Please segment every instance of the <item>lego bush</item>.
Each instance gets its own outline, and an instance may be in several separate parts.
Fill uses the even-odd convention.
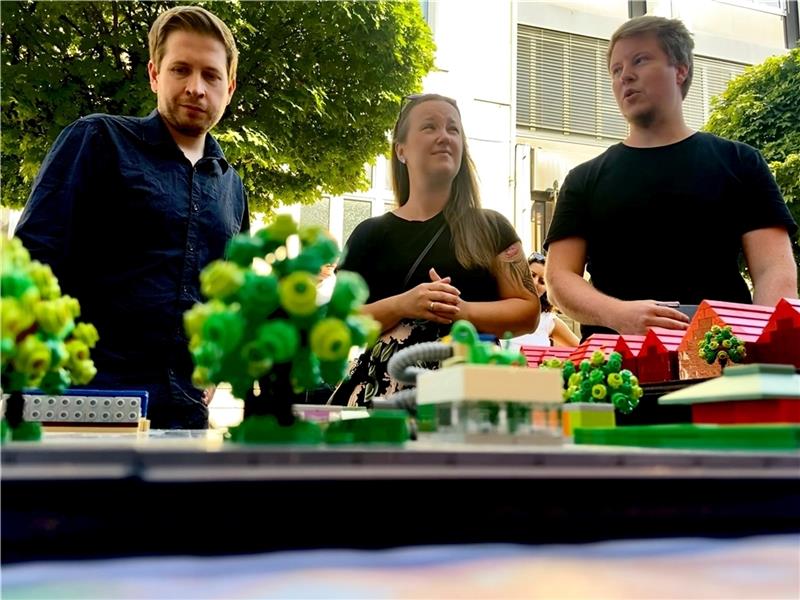
[[[709,331],[705,333],[704,338],[698,345],[698,355],[710,365],[717,361],[724,368],[729,361],[736,363],[741,363],[746,355],[745,344],[733,334],[730,326],[721,327],[718,325],[713,325]]]
[[[32,260],[19,239],[0,240],[2,255],[0,271],[0,386],[8,396],[3,431],[14,439],[38,439],[41,434],[38,423],[26,423],[23,419],[24,399],[21,391],[27,388],[38,388],[49,394],[59,394],[72,385],[88,384],[97,372],[90,355],[90,348],[94,347],[99,337],[94,325],[74,322],[80,314],[80,302],[69,296],[62,296],[59,284],[48,265]]]
[[[339,252],[336,243],[319,227],[298,228],[292,218],[281,214],[272,224],[252,235],[243,233],[230,241],[226,259],[210,263],[201,274],[201,291],[209,300],[190,309],[184,316],[185,327],[190,339],[189,346],[195,365],[192,382],[199,387],[226,382],[231,384],[234,396],[244,401],[244,422],[230,431],[234,439],[269,441],[275,436],[286,437],[275,428],[296,426],[292,406],[294,394],[318,387],[323,382],[334,385],[344,377],[350,349],[354,346],[367,346],[373,344],[380,330],[379,323],[358,311],[368,297],[367,286],[359,274],[339,271],[330,302],[319,305],[317,301],[317,276],[322,266],[334,262]],[[299,254],[290,258],[286,247],[287,239],[297,234],[300,242]],[[317,433],[310,432],[310,441],[316,441]]]
[[[574,363],[568,360],[563,363],[562,372],[565,387],[564,398],[566,402],[611,402],[617,410],[628,415],[638,404],[643,392],[636,376],[626,369],[622,369],[622,354],[613,351],[607,359],[602,351],[598,350],[592,353],[591,359],[584,359],[576,370]]]

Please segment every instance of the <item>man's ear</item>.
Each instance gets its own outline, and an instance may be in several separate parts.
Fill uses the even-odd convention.
[[[156,94],[158,90],[158,73],[156,68],[152,60],[149,60],[147,67],[151,90]]]
[[[689,71],[688,65],[682,64],[678,64],[676,67],[676,81],[678,85],[683,85],[683,84],[688,76],[688,69]]]
[[[230,81],[230,82],[228,86],[228,99],[226,104],[230,105],[231,99],[232,101],[233,94],[236,88],[236,80],[235,78]]]

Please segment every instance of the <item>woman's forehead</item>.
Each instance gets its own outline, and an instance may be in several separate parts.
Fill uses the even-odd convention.
[[[427,118],[436,117],[447,119],[451,119],[460,123],[460,117],[458,111],[454,106],[447,102],[442,100],[428,100],[420,103],[413,107],[409,116],[411,119],[420,120]]]

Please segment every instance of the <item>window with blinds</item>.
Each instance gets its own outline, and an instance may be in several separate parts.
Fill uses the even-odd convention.
[[[684,117],[688,126],[695,129],[701,129],[707,121],[711,110],[711,99],[725,91],[730,80],[743,72],[747,65],[699,56],[695,56],[693,80],[683,106]]]
[[[540,129],[610,139],[623,139],[627,133],[627,125],[619,112],[612,92],[606,65],[607,40],[548,30],[519,24],[517,54],[517,127],[535,130]],[[724,90],[729,80],[744,70],[745,65],[714,59],[696,56],[694,79],[684,104],[684,113],[689,127],[701,128],[707,119],[710,109],[710,98]]]

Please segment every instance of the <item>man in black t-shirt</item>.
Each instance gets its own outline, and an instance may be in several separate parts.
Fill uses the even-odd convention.
[[[615,32],[609,44],[608,64],[615,98],[630,127],[629,137],[594,159],[575,167],[568,175],[562,187],[545,245],[549,250],[546,276],[549,296],[568,315],[584,324],[583,334],[612,330],[622,333],[643,333],[651,326],[685,330],[689,318],[667,303],[696,304],[705,299],[774,305],[780,297],[797,297],[797,271],[789,239],[798,229],[760,152],[747,145],[691,130],[683,120],[682,105],[692,79],[692,37],[680,21],[648,16],[630,20]],[[754,299],[738,270],[738,258],[743,251],[753,281]],[[591,276],[591,284],[582,277],[585,268]]]

